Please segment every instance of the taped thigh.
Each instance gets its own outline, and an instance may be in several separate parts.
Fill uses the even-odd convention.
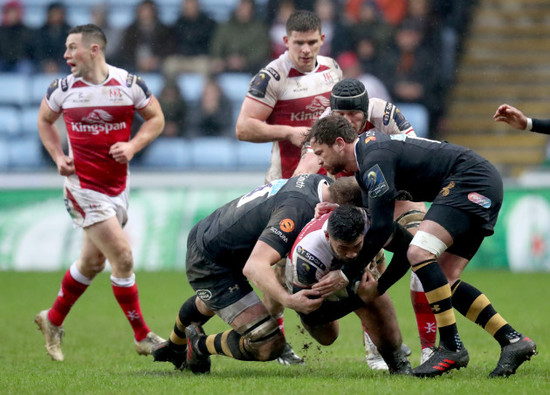
[[[252,321],[239,327],[236,331],[248,341],[248,345],[251,351],[256,351],[261,345],[270,341],[279,336],[283,336],[276,320],[270,314],[265,314]]]

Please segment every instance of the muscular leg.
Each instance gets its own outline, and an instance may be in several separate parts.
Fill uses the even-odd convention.
[[[247,308],[236,316],[230,324],[233,329],[221,333],[199,337],[196,346],[200,354],[205,355],[224,355],[238,360],[255,361],[266,361],[276,359],[283,351],[285,342],[283,333],[280,331],[275,320],[271,316],[263,304],[258,300],[259,302]],[[204,302],[197,298],[196,301],[199,310],[203,310],[204,306]]]
[[[136,342],[140,342],[146,338],[150,331],[142,315],[133,267],[133,262],[132,251],[116,215],[106,220],[92,225],[84,229],[87,238],[110,262],[112,269],[111,282],[114,295],[133,329]],[[80,262],[82,269],[87,272],[92,273],[97,270],[97,263],[93,260]]]

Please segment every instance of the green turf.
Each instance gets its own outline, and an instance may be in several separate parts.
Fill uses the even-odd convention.
[[[354,315],[342,319],[340,338],[330,347],[321,347],[300,331],[296,314],[289,310],[286,314],[286,332],[290,342],[306,359],[306,366],[281,366],[274,362],[260,363],[235,361],[225,357],[215,356],[212,361],[212,374],[205,376],[195,376],[187,371],[174,371],[167,363],[153,363],[151,357],[138,356],[134,351],[131,331],[111,292],[108,274],[101,274],[75,306],[64,325],[66,333],[63,346],[65,360],[62,364],[51,361],[45,352],[41,333],[37,331],[32,319],[39,310],[50,307],[58,290],[63,273],[30,273],[0,272],[0,393],[78,394],[82,393],[229,394],[400,394],[550,394],[550,308],[550,274],[513,274],[508,272],[472,270],[465,273],[463,279],[478,286],[491,300],[498,311],[518,330],[527,334],[537,342],[539,354],[519,369],[517,374],[507,379],[486,379],[487,374],[495,367],[500,349],[488,334],[462,317],[458,317],[459,330],[471,357],[469,367],[435,379],[419,379],[412,377],[395,377],[369,370],[364,360],[360,323]],[[192,294],[183,272],[140,272],[137,276],[143,311],[151,328],[163,337],[168,336],[181,303]],[[412,366],[418,365],[419,349],[415,322],[409,300],[407,276],[391,290],[405,341],[413,349]],[[228,329],[216,316],[204,327],[209,334]]]

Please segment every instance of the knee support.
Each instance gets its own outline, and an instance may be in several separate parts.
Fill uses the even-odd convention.
[[[413,209],[400,215],[396,220],[397,222],[408,230],[413,229],[418,227],[424,218],[425,212]]]
[[[279,328],[277,321],[269,314],[265,314],[257,319],[238,328],[237,332],[246,339],[248,351],[253,354],[257,354],[261,346],[266,343],[274,340],[278,338],[284,339],[284,335]],[[269,360],[277,358],[283,350],[284,345],[284,341],[281,341],[281,347],[276,347],[273,352]]]

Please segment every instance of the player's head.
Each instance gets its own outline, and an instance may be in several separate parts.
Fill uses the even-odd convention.
[[[71,69],[71,73],[76,77],[84,77],[89,76],[96,67],[96,64],[105,62],[105,57],[104,53],[106,46],[106,37],[102,30],[97,26],[93,24],[75,26],[69,30],[66,42],[66,49],[64,54],[64,58]]]
[[[341,205],[348,204],[348,205],[361,206],[362,204],[362,194],[361,189],[358,184],[354,176],[338,177],[328,188],[330,195],[330,201]]]
[[[367,90],[362,82],[353,78],[345,78],[333,86],[330,97],[330,102],[331,110],[335,113],[346,117],[354,127],[357,133],[362,133],[367,120],[368,108],[369,100]]]
[[[301,72],[312,72],[316,65],[316,60],[325,37],[322,33],[320,18],[314,13],[306,10],[297,10],[291,14],[286,23],[286,35],[283,39],[288,50],[289,56],[295,67]]]
[[[107,44],[107,40],[105,34],[99,26],[92,24],[88,24],[84,25],[79,25],[74,27],[69,30],[68,34],[82,34],[82,42],[86,45],[97,44],[102,51],[105,52]]]
[[[365,233],[368,229],[368,221],[366,213],[362,208],[350,205],[340,205],[331,213],[327,222],[327,228],[326,235],[333,252],[339,259],[348,260],[356,258],[363,246]]]
[[[352,144],[358,138],[358,134],[349,121],[340,115],[332,114],[317,120],[307,134],[306,139],[309,143],[321,166],[331,174],[336,174],[345,170],[354,170],[348,154],[349,150],[346,150],[346,145]]]

